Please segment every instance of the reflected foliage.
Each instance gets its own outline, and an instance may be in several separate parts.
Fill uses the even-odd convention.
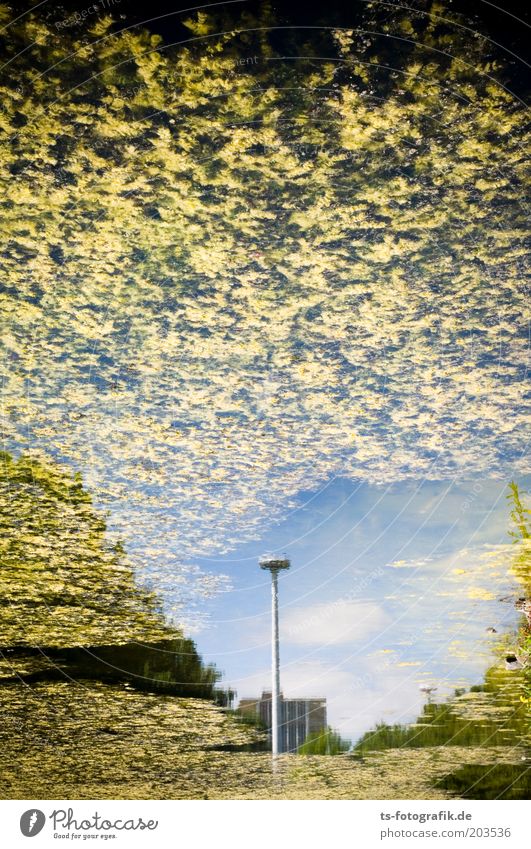
[[[519,699],[523,692],[523,683],[520,675],[520,686],[515,685],[514,674],[496,669],[487,675],[491,683],[457,697],[446,703],[425,705],[422,713],[413,725],[393,725],[379,724],[374,731],[367,732],[356,744],[355,751],[362,754],[371,751],[380,751],[389,748],[447,746],[512,746],[522,742],[530,733],[526,707]]]
[[[298,754],[305,755],[335,755],[344,753],[349,750],[351,745],[350,741],[342,738],[339,733],[329,727],[325,730],[320,732],[314,732],[308,735],[304,743],[298,748]]]
[[[187,568],[187,558],[242,542],[283,511],[292,496],[337,472],[377,482],[427,475],[494,472],[522,455],[518,414],[527,352],[524,279],[526,222],[521,200],[526,173],[526,117],[503,84],[505,65],[484,37],[471,38],[454,9],[435,1],[415,10],[360,3],[353,29],[279,31],[285,20],[268,4],[254,14],[234,7],[186,15],[187,42],[171,48],[150,31],[126,29],[106,15],[58,31],[43,5],[9,27],[0,126],[9,140],[0,157],[0,176],[6,213],[0,222],[5,285],[2,303],[6,316],[5,437],[17,445],[37,444],[90,472],[98,499],[108,504],[131,554],[171,594],[216,591],[220,581]],[[178,538],[182,563],[167,553]],[[0,19],[7,24],[11,12],[2,5]]]
[[[135,643],[55,649],[41,646],[36,651],[25,648],[5,649],[0,652],[0,683],[17,680],[29,683],[45,680],[88,679],[100,681],[128,681],[135,689],[201,698],[214,699],[224,705],[231,703],[232,693],[215,688],[221,673],[213,666],[203,664],[193,640],[180,638],[147,644]]]
[[[515,482],[510,482],[507,498],[511,507],[510,517],[512,522],[512,528],[510,533],[517,548],[513,561],[511,570],[521,586],[523,594],[516,602],[516,607],[522,612],[523,616],[518,635],[518,652],[525,665],[524,670],[524,677],[526,684],[526,696],[531,718],[531,533],[530,518],[531,512],[527,505],[526,497]]]
[[[531,538],[529,517],[531,512],[523,503],[518,485],[513,480],[509,485],[509,494],[506,496],[511,506],[510,517],[514,525],[514,529],[509,532],[514,540],[527,540]]]
[[[0,596],[2,603],[2,615],[0,619],[0,647],[37,646],[58,647],[125,643],[132,639],[149,640],[169,637],[171,633],[161,612],[157,597],[138,588],[121,544],[108,544],[104,518],[93,506],[91,496],[83,486],[79,475],[73,475],[52,462],[25,455],[16,460],[4,452],[0,457]]]
[[[364,735],[356,745],[354,751],[357,757],[370,756],[376,752],[429,749],[435,754],[442,747],[447,750],[465,751],[479,759],[479,763],[460,767],[459,757],[455,758],[452,770],[436,781],[435,785],[463,798],[487,798],[528,799],[531,793],[531,771],[529,765],[531,738],[528,707],[522,700],[524,690],[523,675],[515,682],[514,675],[495,669],[487,673],[485,686],[476,687],[444,704],[426,704],[416,723],[409,725],[378,725],[375,730]],[[500,754],[504,750],[510,762],[500,764]]]
[[[65,679],[126,680],[138,688],[215,699],[223,703],[230,701],[230,694],[215,688],[219,674],[214,667],[203,665],[194,643],[166,624],[156,595],[139,588],[121,545],[107,543],[105,520],[95,507],[78,474],[73,476],[54,463],[28,456],[15,460],[5,452],[0,458],[0,594],[2,605],[0,620],[0,681]]]
[[[216,552],[253,535],[299,492],[340,471],[358,479],[382,482],[431,474],[494,473],[522,455],[518,417],[528,342],[523,318],[526,221],[520,200],[527,175],[525,116],[503,84],[503,66],[484,38],[471,38],[451,24],[461,20],[437,1],[418,12],[367,4],[362,28],[316,35],[274,34],[279,21],[268,3],[255,17],[234,11],[194,15],[185,22],[191,39],[179,49],[168,48],[151,32],[120,29],[108,15],[58,32],[44,4],[9,27],[0,126],[9,142],[0,153],[1,219],[5,368],[3,438],[18,449],[33,445],[88,474],[99,504],[108,506],[135,562],[170,598],[192,589],[203,596],[219,589],[221,582],[186,565],[188,557]],[[425,709],[415,726],[381,726],[357,744],[357,757],[284,759],[281,787],[271,777],[267,756],[233,751],[261,739],[260,734],[210,703],[175,698],[181,686],[213,694],[216,671],[203,668],[192,644],[167,625],[155,596],[139,588],[121,544],[109,542],[104,521],[79,479],[42,457],[4,455],[0,473],[2,540],[0,646],[5,647],[2,675],[20,680],[0,685],[3,724],[0,762],[7,796],[69,798],[268,797],[446,798],[435,780],[476,781],[493,794],[485,758],[494,760],[505,793],[524,739],[523,674],[489,672],[483,689]],[[513,571],[530,585],[518,492],[512,492],[520,548]],[[0,23],[9,25],[11,11],[2,5]],[[78,683],[48,679],[75,673]],[[137,693],[132,684],[161,692]],[[475,773],[458,775],[463,763]],[[175,540],[183,560],[175,564]]]
[[[527,800],[531,797],[531,766],[524,764],[519,765],[503,764],[491,765],[468,765],[461,768],[436,782],[438,786],[461,798],[482,799]]]

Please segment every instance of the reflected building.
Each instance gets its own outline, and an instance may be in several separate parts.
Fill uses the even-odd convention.
[[[286,699],[281,692],[280,699],[280,729],[279,752],[284,753],[295,752],[305,741],[309,734],[323,731],[327,728],[326,699]],[[238,709],[243,714],[249,716],[256,716],[266,727],[271,738],[271,726],[272,700],[271,691],[263,691],[260,698],[244,698],[240,700]]]

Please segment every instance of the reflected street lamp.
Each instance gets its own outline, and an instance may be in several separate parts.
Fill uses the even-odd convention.
[[[279,662],[279,640],[278,617],[278,572],[289,569],[291,564],[287,557],[276,557],[272,555],[263,555],[259,561],[260,568],[271,572],[272,584],[272,691],[271,714],[271,729],[272,751],[273,757],[279,753],[280,733],[280,685]]]
[[[437,689],[437,687],[432,685],[423,685],[419,687],[420,691],[427,696],[428,705],[429,704],[431,703],[432,692],[433,694]]]

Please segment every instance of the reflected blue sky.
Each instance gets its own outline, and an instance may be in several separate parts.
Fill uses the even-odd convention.
[[[399,482],[385,488],[335,478],[315,492],[300,493],[297,506],[278,525],[264,526],[262,537],[224,557],[197,560],[207,570],[229,574],[233,588],[208,602],[209,624],[195,635],[203,655],[224,670],[226,683],[236,687],[240,697],[253,696],[269,685],[270,644],[269,639],[270,594],[268,578],[258,569],[257,558],[264,551],[286,552],[292,560],[292,569],[280,578],[281,684],[286,697],[326,696],[330,723],[354,738],[379,721],[400,722],[414,719],[424,698],[418,688],[426,683],[437,687],[437,696],[449,695],[456,687],[479,683],[518,619],[512,604],[498,600],[515,590],[508,571],[511,560],[506,482],[501,480]],[[486,628],[496,628],[497,634],[488,634]]]

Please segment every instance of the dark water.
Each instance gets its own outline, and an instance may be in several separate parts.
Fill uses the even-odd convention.
[[[529,799],[531,795],[531,766],[524,763],[520,765],[468,765],[461,768],[436,782],[436,786],[440,787],[461,798],[519,800]]]

